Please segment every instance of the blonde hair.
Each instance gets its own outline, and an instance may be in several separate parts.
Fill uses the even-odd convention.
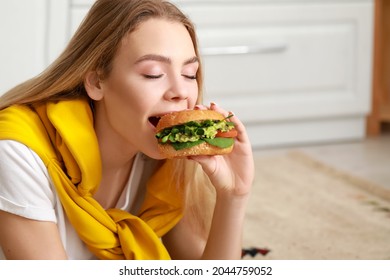
[[[141,22],[151,18],[163,18],[174,21],[180,22],[187,28],[192,40],[196,54],[199,58],[198,45],[194,25],[176,6],[166,1],[156,0],[97,0],[61,55],[41,74],[15,87],[0,97],[0,109],[16,104],[32,104],[41,102],[88,97],[83,85],[86,74],[90,71],[98,71],[103,79],[110,74],[113,58],[124,36],[136,29]],[[199,88],[199,103],[202,96],[201,88],[203,84],[202,67],[196,75]]]
[[[97,0],[94,4],[63,52],[47,69],[37,76],[13,88],[0,97],[0,110],[15,104],[33,105],[50,101],[56,101],[69,99],[88,98],[84,85],[85,76],[90,71],[99,72],[101,80],[108,76],[111,70],[113,59],[125,35],[135,30],[139,24],[151,18],[161,18],[182,23],[188,31],[193,43],[196,55],[200,58],[194,24],[177,7],[167,1],[157,0]],[[204,176],[203,172],[188,160],[176,160],[175,165],[175,173],[180,174],[180,181],[186,190],[185,199],[187,207],[186,213],[194,219],[194,227],[206,234],[211,218],[211,212],[203,212],[208,208],[209,192],[210,188],[205,187]],[[203,82],[202,67],[198,69],[197,78],[199,93],[197,102],[201,104]],[[199,180],[194,183],[194,172],[200,174]]]

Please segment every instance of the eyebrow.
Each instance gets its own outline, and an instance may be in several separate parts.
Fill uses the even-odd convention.
[[[135,63],[136,64],[138,64],[144,61],[155,61],[162,62],[167,64],[171,64],[172,62],[172,60],[168,57],[160,55],[154,54],[148,54],[139,58]],[[199,60],[197,56],[194,56],[184,61],[183,65],[186,65],[199,62]]]

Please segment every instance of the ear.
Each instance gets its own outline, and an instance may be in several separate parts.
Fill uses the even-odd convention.
[[[101,85],[101,81],[97,72],[95,71],[91,71],[87,73],[87,74],[84,81],[84,86],[86,90],[89,97],[93,100],[98,101],[102,99],[104,95],[103,92]]]

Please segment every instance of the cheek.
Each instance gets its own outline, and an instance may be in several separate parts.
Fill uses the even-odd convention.
[[[193,89],[193,94],[191,94],[190,103],[189,101],[190,105],[189,103],[190,108],[194,108],[197,103],[202,103],[203,100],[199,100],[198,102],[199,97],[200,98],[198,85],[196,83],[196,87],[195,85]]]
[[[133,89],[122,82],[109,81],[111,82],[105,85],[104,97],[102,101],[104,105],[108,120],[110,124],[114,127],[126,125],[129,119],[133,119],[133,114],[134,98]]]
[[[119,107],[122,108],[125,106],[131,106],[136,104],[134,104],[137,99],[141,99],[141,96],[139,96],[142,91],[136,83],[132,81],[132,77],[118,77],[118,78],[110,80],[107,85],[107,89],[105,92],[105,98],[107,102]]]

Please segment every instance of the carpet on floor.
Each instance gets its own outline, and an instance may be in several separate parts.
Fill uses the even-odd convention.
[[[245,255],[242,259],[315,260],[343,260],[347,259],[354,260],[362,259],[369,260],[390,259],[390,190],[327,165],[299,151],[291,151],[281,154],[255,157],[256,173],[253,189],[246,215],[243,240]]]

